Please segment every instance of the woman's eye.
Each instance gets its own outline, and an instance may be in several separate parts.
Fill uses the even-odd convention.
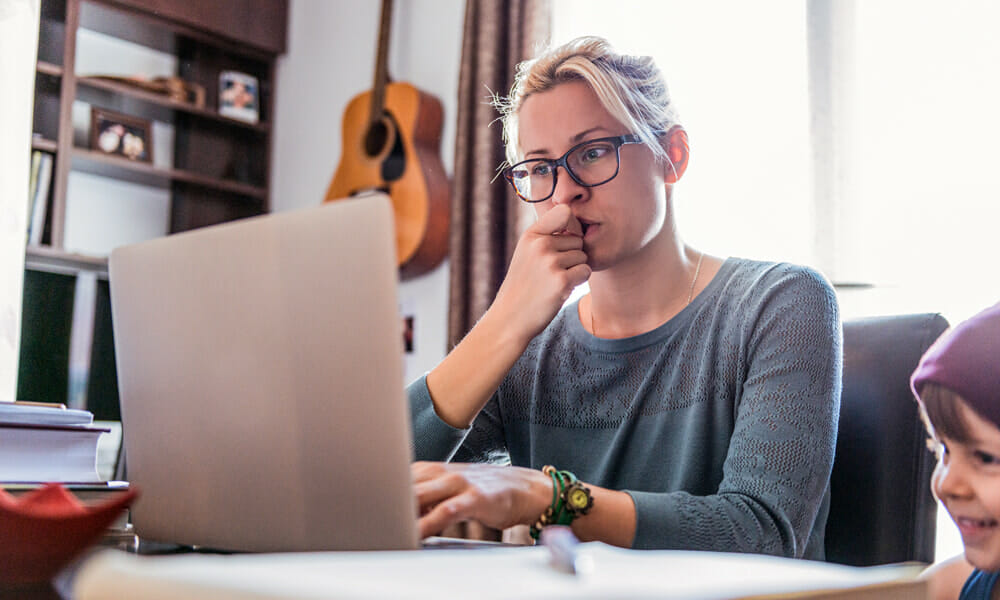
[[[604,146],[592,146],[585,149],[581,157],[581,162],[585,163],[597,161],[608,153],[609,149]]]
[[[535,166],[532,170],[532,176],[547,176],[551,174],[551,167],[547,164],[542,163]]]

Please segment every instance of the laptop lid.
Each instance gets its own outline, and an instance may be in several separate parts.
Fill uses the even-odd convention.
[[[124,438],[130,482],[142,491],[131,512],[136,533],[143,539],[240,551],[278,551],[398,549],[417,548],[416,511],[410,476],[411,433],[403,386],[401,325],[397,303],[397,274],[392,211],[388,196],[377,195],[214,226],[116,249],[109,258],[109,272]]]

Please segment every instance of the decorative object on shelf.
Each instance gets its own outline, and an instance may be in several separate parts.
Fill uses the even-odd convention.
[[[235,71],[221,71],[219,77],[219,113],[224,116],[252,123],[257,123],[259,118],[259,87],[257,78],[247,74]]]
[[[92,148],[102,153],[119,156],[133,160],[145,162],[152,162],[152,128],[151,121],[108,111],[97,107],[92,107],[91,116],[91,132],[90,143]]]
[[[156,77],[149,79],[139,76],[124,76],[95,75],[79,78],[83,80],[103,80],[130,86],[145,91],[166,96],[173,101],[192,105],[197,108],[203,108],[205,104],[205,88],[199,84],[187,81],[175,76],[163,77]]]
[[[50,483],[17,499],[0,489],[0,531],[4,531],[4,542],[0,547],[0,585],[28,584],[48,581],[89,545],[98,539],[105,530],[138,495],[138,490],[133,488],[97,505],[84,505],[63,486],[56,483]]]

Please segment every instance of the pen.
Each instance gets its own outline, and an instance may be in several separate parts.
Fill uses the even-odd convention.
[[[551,525],[542,529],[540,536],[541,543],[549,549],[550,557],[550,564],[554,569],[568,574],[577,575],[585,570],[582,558],[579,552],[580,542],[568,526]]]

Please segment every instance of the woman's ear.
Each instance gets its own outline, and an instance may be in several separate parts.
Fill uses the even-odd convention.
[[[663,145],[669,159],[664,165],[665,172],[664,174],[666,183],[672,184],[677,182],[683,175],[687,168],[689,157],[689,149],[688,138],[685,130],[680,126],[675,126],[666,133],[663,139]]]

